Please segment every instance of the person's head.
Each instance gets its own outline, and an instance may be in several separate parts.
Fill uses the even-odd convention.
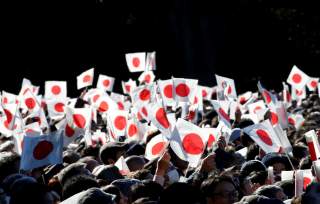
[[[319,192],[320,187],[320,183],[312,183],[312,184],[307,186],[306,191],[301,197],[301,203],[304,204],[311,204],[320,203],[320,190]]]
[[[69,164],[75,163],[76,162],[80,159],[80,155],[76,152],[75,151],[67,150],[68,151],[64,151],[63,154],[63,162]]]
[[[163,189],[161,185],[155,182],[151,181],[145,181],[145,182],[138,184],[133,185],[131,188],[132,193],[129,199],[131,203],[132,202],[133,202],[140,198],[147,197],[145,198],[149,198],[152,200],[157,201]]]
[[[118,187],[117,187],[113,185],[108,185],[101,188],[101,190],[102,190],[106,193],[112,194],[116,196],[115,199],[116,204],[127,204],[128,202],[128,198],[122,194]]]
[[[63,186],[66,180],[74,176],[80,175],[81,174],[88,175],[92,175],[89,170],[86,169],[84,163],[74,163],[69,165],[63,169],[57,174],[59,182]]]
[[[19,172],[20,160],[20,156],[17,154],[13,152],[0,152],[0,183],[2,182],[4,178],[5,178],[11,174],[17,173]]]
[[[286,200],[287,198],[286,194],[284,193],[282,188],[278,186],[274,185],[266,185],[259,187],[255,192],[255,194],[260,195],[261,195],[265,196],[269,198],[273,198],[278,199],[282,201]]]
[[[135,171],[140,170],[144,167],[145,163],[146,163],[143,157],[139,156],[138,156],[132,155],[134,156],[130,156],[125,159],[125,161],[127,165],[131,172]]]
[[[203,198],[201,195],[200,191],[196,188],[186,183],[178,183],[178,182],[172,184],[165,189],[163,191],[161,195],[160,194],[159,204],[175,204],[179,203],[188,204],[199,204],[203,203]]]
[[[80,204],[116,204],[115,201],[115,196],[104,192],[98,188],[91,188],[89,189],[81,192],[74,195],[61,203],[62,204],[71,204],[75,203]]]
[[[66,180],[65,184],[63,185],[62,196],[63,200],[64,200],[80,192],[88,189],[94,187],[98,187],[98,184],[96,180],[86,175],[81,175],[81,174],[72,177]]]
[[[285,193],[288,198],[290,198],[294,197],[295,193],[294,195],[295,192],[294,191],[295,189],[294,184],[295,186],[294,181],[293,179],[291,180],[286,180],[277,182],[274,184],[282,188],[284,193]]]
[[[123,143],[115,142],[111,142],[104,144],[100,149],[100,154],[99,152],[100,158],[100,159],[103,163],[107,165],[110,164],[114,164],[121,156],[125,154],[127,145]]]
[[[206,179],[201,186],[201,190],[206,198],[207,202],[207,204],[231,204],[237,201],[238,201],[238,192],[234,183],[231,177],[227,176],[217,176]]]
[[[96,161],[93,157],[89,156],[85,156],[87,157],[84,157],[80,159],[79,158],[79,162],[84,163],[87,165],[85,166],[87,170],[88,169],[91,173],[95,167],[99,165],[98,161]]]
[[[248,177],[254,185],[254,183],[259,183],[260,185],[264,185],[266,181],[267,177],[267,171],[266,167],[261,161],[255,160],[251,160],[246,162],[242,165],[240,172],[240,178],[244,178]]]
[[[114,181],[115,180],[119,179],[123,179],[124,178],[121,174],[119,170],[116,166],[112,165],[99,165],[101,166],[97,166],[93,171],[93,174],[96,178],[97,179],[105,181],[105,182],[107,185]]]
[[[276,177],[280,177],[282,171],[287,170],[289,165],[288,159],[284,155],[275,153],[268,153],[262,158],[262,162],[264,163],[266,167],[272,166],[273,168],[274,174]]]

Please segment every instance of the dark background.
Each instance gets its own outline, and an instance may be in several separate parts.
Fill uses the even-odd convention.
[[[102,0],[49,0],[45,1],[4,1],[0,3],[0,23],[1,27],[0,56],[1,68],[0,89],[17,93],[23,77],[30,79],[34,84],[43,86],[45,80],[68,80],[69,95],[76,95],[76,76],[90,67],[96,67],[96,79],[99,73],[116,77],[116,90],[120,90],[120,81],[138,77],[140,75],[129,73],[125,63],[124,53],[130,52],[155,50],[157,54],[157,78],[182,77],[199,78],[199,84],[211,86],[215,85],[214,73],[235,79],[238,93],[248,89],[256,91],[256,83],[259,78],[267,88],[281,89],[281,81],[285,81],[291,68],[295,64],[311,76],[319,76],[320,60],[320,13],[316,2],[301,3],[297,1],[251,1],[247,0],[215,2],[216,1],[167,0],[110,1]]]

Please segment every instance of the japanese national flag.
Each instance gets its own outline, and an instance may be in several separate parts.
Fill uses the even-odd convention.
[[[267,108],[265,105],[264,101],[260,100],[256,102],[248,105],[249,113],[252,114],[256,114],[261,110],[263,110]]]
[[[40,100],[41,101],[40,95],[38,98],[28,89],[22,97],[21,106],[24,110],[29,111],[29,113],[36,112],[40,111],[41,106]]]
[[[115,78],[108,76],[100,74],[97,82],[97,88],[101,89],[105,91],[110,91],[110,93],[113,89]]]
[[[123,156],[121,156],[114,165],[119,169],[119,172],[123,175],[128,175],[130,172],[130,170],[127,165],[125,161]]]
[[[299,130],[300,128],[303,124],[305,120],[302,114],[289,114],[288,119],[288,123],[294,126],[296,130]]]
[[[162,135],[160,134],[154,137],[147,143],[145,152],[145,156],[148,160],[152,160],[162,155],[168,145],[168,140]]]
[[[219,129],[217,128],[203,128],[203,131],[208,134],[207,150],[208,149],[214,148],[213,147],[217,142],[220,136],[219,133]]]
[[[287,129],[288,127],[288,114],[286,110],[285,104],[281,101],[278,101],[276,105],[276,111],[279,121],[279,123],[282,129]]]
[[[155,76],[153,72],[151,71],[146,71],[144,72],[140,75],[138,79],[140,83],[140,84],[145,83],[145,84],[149,84],[153,83],[154,79],[155,81]]]
[[[143,137],[143,135],[141,135],[138,127],[138,120],[137,122],[135,118],[132,118],[127,120],[126,133],[127,141],[131,141],[133,140],[137,141],[141,141]]]
[[[125,136],[126,134],[126,128],[127,124],[128,112],[127,111],[115,110],[110,110],[108,113],[107,118],[107,122],[108,126],[116,138],[118,138],[121,136]]]
[[[37,95],[39,91],[39,87],[32,85],[31,81],[25,78],[24,78],[22,82],[21,91],[20,89],[19,96],[25,95],[24,94],[28,91],[26,90],[30,90],[32,94]]]
[[[126,82],[122,81],[122,85],[123,93],[126,94],[131,94],[132,91],[137,87],[136,83],[137,82],[131,79],[130,79]]]
[[[92,85],[94,77],[94,68],[92,68],[84,72],[77,77],[77,88],[78,90]]]
[[[200,85],[198,86],[201,92],[203,99],[205,99],[210,100],[212,96],[213,92],[213,89],[210,87],[204,86],[200,86]]]
[[[300,89],[304,88],[309,81],[310,79],[311,78],[307,75],[296,66],[294,65],[287,79],[287,83],[288,83],[293,87],[300,90]]]
[[[238,102],[242,105],[244,105],[252,96],[252,92],[250,91],[248,91],[238,96]]]
[[[169,80],[158,80],[158,85],[160,94],[162,98],[163,102],[165,106],[173,106],[175,103],[175,101],[173,97],[173,80],[171,79],[167,79]]]
[[[307,84],[307,88],[308,86],[309,91],[315,91],[318,85],[319,79],[320,78],[316,78],[310,77],[310,79]]]
[[[15,117],[17,113],[18,109],[18,105],[14,104],[5,104],[1,107],[3,107],[3,110],[1,111],[3,114],[2,119],[3,117],[3,123],[4,127],[5,127],[9,130],[13,130],[15,122]]]
[[[22,152],[20,165],[20,169],[26,170],[30,170],[39,167],[45,166],[51,164],[57,164],[62,163],[62,157],[63,137],[61,137],[61,131],[53,132],[49,135],[33,136],[25,136],[23,142],[23,148]]]
[[[91,108],[72,108],[67,106],[66,109],[66,119],[67,119],[64,130],[64,141],[65,145],[73,141],[78,135],[83,134],[85,135],[85,139],[87,143],[87,144],[91,144],[91,137],[87,134],[90,129],[91,123],[91,116],[92,116],[91,112]]]
[[[136,88],[132,91],[131,96],[132,102],[134,105],[137,104],[146,104],[151,102],[155,100],[155,96],[156,90],[155,84],[150,84],[152,85],[143,85]]]
[[[156,53],[155,51],[153,52],[149,52],[147,53],[146,62],[146,70],[156,70]]]
[[[196,108],[199,111],[203,111],[203,102],[202,89],[199,87],[197,87],[197,89],[196,93],[194,97],[194,99],[191,104],[191,110],[192,108],[194,112]]]
[[[51,98],[46,100],[47,108],[49,116],[52,119],[60,119],[64,117],[65,115],[65,113],[66,99],[60,98]]]
[[[118,109],[121,110],[128,110],[125,101],[125,97],[124,95],[112,92],[110,95],[111,99],[118,105]]]
[[[194,99],[195,94],[196,96],[197,86],[198,80],[191,79],[177,78],[173,78],[173,94],[175,101],[180,102],[188,102],[192,103]]]
[[[217,84],[218,85],[218,89],[224,91],[224,95],[230,98],[237,99],[237,95],[235,85],[234,80],[229,78],[217,75],[215,75]]]
[[[46,81],[45,84],[45,97],[46,99],[53,98],[66,98],[67,96],[67,85],[66,81]]]
[[[172,136],[170,142],[170,146],[177,156],[181,159],[189,162],[189,167],[196,167],[198,164],[205,149],[208,138],[209,135],[203,132],[201,128],[191,123],[179,118],[173,131]]]
[[[49,131],[49,126],[44,112],[43,109],[41,109],[37,112],[34,112],[30,114],[26,117],[23,120],[25,125],[26,123],[27,125],[27,121],[30,120],[37,122],[38,122],[39,126],[40,124],[41,129],[47,129],[45,130]]]
[[[314,130],[311,130],[306,133],[305,134],[306,141],[309,149],[310,156],[312,161],[315,161],[320,158],[320,147],[317,134],[316,133]]]
[[[295,174],[295,196],[297,197],[301,195],[302,195],[303,191],[305,191],[308,185],[312,183],[310,182],[313,182],[314,178],[312,174],[312,173],[311,169],[306,169],[304,170],[297,170]]]
[[[292,93],[291,95],[293,100],[296,100],[298,102],[298,106],[301,103],[304,98],[306,98],[306,87],[303,87],[303,88],[299,90],[300,89],[294,89],[296,88],[292,87]]]
[[[266,153],[275,152],[279,152],[281,149],[280,143],[274,130],[269,120],[266,120],[261,123],[252,125],[247,127],[242,130],[251,137]]]
[[[136,53],[129,53],[125,55],[127,65],[130,72],[141,72],[145,71],[146,65],[145,66],[146,57],[146,53],[144,52],[140,52]]]
[[[6,104],[16,103],[16,104],[18,103],[17,96],[13,94],[3,91],[2,92],[2,98],[1,102],[3,105]]]
[[[13,139],[14,143],[14,151],[20,155],[22,154],[23,138],[24,140],[25,133],[21,131],[19,132],[14,133]]]
[[[92,146],[94,146],[94,147],[99,143],[101,143],[103,145],[107,143],[108,142],[106,137],[107,137],[105,132],[101,132],[101,130],[96,130],[92,135]]]
[[[24,133],[27,135],[42,135],[43,133],[40,126],[38,122],[35,122],[24,126],[23,129]]]
[[[260,80],[258,83],[258,87],[259,91],[263,97],[265,102],[268,106],[269,107],[274,107],[277,101],[277,100],[276,96],[263,87],[261,83],[260,84]]]
[[[157,102],[153,103],[152,103],[147,106],[148,114],[148,116],[152,124],[160,130],[164,136],[169,136],[171,133],[171,125],[167,117],[167,114],[164,107],[163,107],[161,103]]]
[[[227,127],[231,128],[230,118],[228,114],[226,112],[222,107],[220,103],[219,102],[215,100],[211,100],[211,104],[212,104],[215,110],[218,114],[220,121],[222,121]]]
[[[105,92],[103,90],[95,88],[91,89],[89,89],[85,94],[83,98],[83,100],[84,100],[90,104],[92,105],[93,104],[99,99],[101,95],[105,94]],[[70,107],[69,103],[68,104]]]
[[[292,100],[288,85],[284,82],[282,82],[283,86],[283,93],[282,91],[283,100],[287,108],[291,106]]]
[[[93,102],[93,107],[97,109],[99,113],[105,113],[111,110],[118,109],[118,108],[117,104],[113,101],[107,93],[103,93],[105,94],[99,95],[99,97],[93,99],[94,103]]]

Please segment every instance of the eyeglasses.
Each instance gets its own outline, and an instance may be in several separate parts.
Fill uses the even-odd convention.
[[[237,198],[239,195],[238,191],[234,190],[235,191],[227,191],[223,192],[213,193],[213,195],[217,195],[228,198],[232,197],[233,198]]]

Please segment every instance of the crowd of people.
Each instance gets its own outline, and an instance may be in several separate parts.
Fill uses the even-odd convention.
[[[145,133],[145,140],[126,140],[125,135],[111,141],[107,122],[97,113],[97,121],[91,121],[91,130],[99,130],[105,133],[106,142],[99,140],[89,145],[82,134],[76,138],[67,146],[63,148],[62,163],[56,163],[27,170],[20,169],[21,155],[16,150],[14,139],[14,135],[0,135],[0,204],[20,204],[24,203],[43,204],[61,203],[66,204],[76,203],[83,204],[174,204],[217,204],[246,203],[250,204],[277,203],[320,203],[320,185],[317,180],[304,133],[319,128],[320,116],[320,98],[316,92],[311,92],[298,103],[294,101],[287,109],[288,113],[301,113],[305,119],[302,125],[298,128],[290,120],[286,132],[292,148],[291,153],[277,152],[265,153],[251,137],[243,131],[227,140],[223,135],[210,147],[204,148],[200,161],[196,167],[191,167],[173,151],[169,144],[157,158],[149,159],[145,157],[146,146],[150,140],[162,132],[158,129]],[[210,100],[203,98],[203,111],[196,113],[198,117],[193,123],[200,127],[217,127],[220,119]],[[284,181],[281,176],[283,171],[312,169],[314,179],[305,188],[301,195],[297,195],[295,189],[296,185],[295,176]],[[241,116],[246,112],[237,111],[236,116],[231,122],[232,129],[243,129],[256,123],[252,120]],[[85,90],[74,104],[74,108],[82,108],[89,102],[84,99]],[[130,171],[125,173],[114,164],[122,157]],[[175,114],[176,118],[181,117],[182,109],[178,107],[174,109],[166,107],[166,111]],[[46,106],[43,107],[51,130],[56,129],[55,123],[50,120]],[[282,93],[273,92],[279,101],[283,100]],[[273,176],[268,173],[269,167],[273,167]],[[213,93],[210,99],[217,99],[217,94]],[[25,125],[34,122],[34,120],[26,120]],[[130,102],[131,96],[127,95],[125,100]],[[268,111],[264,117],[268,120],[270,116]],[[142,118],[141,123],[151,123]],[[256,100],[263,99],[260,93]],[[245,148],[246,152],[241,154],[240,151]],[[240,106],[244,101],[237,100]],[[2,118],[7,113],[1,112]]]

